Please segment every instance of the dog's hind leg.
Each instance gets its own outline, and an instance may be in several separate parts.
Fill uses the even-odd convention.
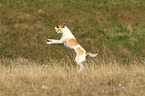
[[[76,56],[75,60],[76,62],[80,67],[79,71],[78,72],[82,71],[84,67],[82,63],[84,60],[85,62],[85,56]]]
[[[77,64],[81,67],[80,68],[78,72],[81,72],[84,68],[83,64],[81,63]]]

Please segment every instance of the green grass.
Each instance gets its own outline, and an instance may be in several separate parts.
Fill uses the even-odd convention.
[[[144,84],[144,70],[141,68],[144,68],[145,54],[145,15],[144,11],[145,7],[145,0],[73,0],[0,0],[0,58],[1,62],[0,66],[1,78],[0,84],[5,83],[0,87],[1,91],[0,94],[9,95],[13,96],[21,94],[30,95],[39,95],[40,92],[42,96],[51,94],[52,96],[57,91],[56,96],[61,94],[67,95],[71,94],[75,96],[84,95],[108,95],[125,95],[140,96],[143,94]],[[75,36],[78,42],[89,52],[94,53],[98,52],[98,56],[94,58],[87,57],[85,64],[87,68],[83,73],[77,74],[78,66],[74,61],[75,55],[74,51],[67,48],[60,44],[58,45],[47,45],[45,41],[49,38],[59,39],[61,36],[61,34],[56,34],[53,28],[59,24],[63,24],[61,23],[65,22]],[[41,90],[41,86],[45,86],[50,87],[47,91]],[[41,65],[48,65],[48,67],[44,70]],[[49,79],[50,77],[52,82],[49,86]],[[122,78],[122,75],[124,75],[128,78]],[[123,84],[124,88],[118,86]],[[117,76],[112,74],[116,72]],[[48,76],[52,73],[52,77]],[[97,67],[97,70],[92,69]],[[19,72],[21,74],[14,74]],[[63,84],[59,84],[60,81]],[[73,81],[73,76],[75,78]],[[96,88],[98,89],[96,92]],[[62,86],[65,85],[66,87]]]
[[[36,1],[28,0],[6,0],[8,1],[1,0],[0,3],[0,54],[0,58],[10,58],[15,59],[13,58],[23,57],[29,59],[35,60],[35,61],[43,63],[47,62],[51,59],[55,58],[59,59],[63,58],[67,59],[68,58],[72,59],[76,56],[69,50],[62,45],[46,45],[45,43],[47,38],[52,38],[59,39],[60,35],[55,34],[53,27],[66,21],[66,24],[71,30],[77,39],[78,42],[88,51],[93,53],[98,52],[98,58],[102,59],[114,59],[120,61],[126,62],[130,59],[132,60],[145,57],[145,48],[144,44],[145,40],[145,26],[144,21],[145,23],[144,4],[144,0],[113,0],[109,1],[105,0],[93,0],[89,1],[85,0],[76,1],[72,0],[66,0],[62,1],[58,0],[34,0]]]

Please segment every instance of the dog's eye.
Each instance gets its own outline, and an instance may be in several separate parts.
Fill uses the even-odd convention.
[[[59,28],[58,25],[57,28]]]

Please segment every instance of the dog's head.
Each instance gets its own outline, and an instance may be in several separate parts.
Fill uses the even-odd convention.
[[[56,33],[63,33],[63,31],[65,28],[65,23],[61,24],[63,25],[59,25],[56,27],[54,27]]]

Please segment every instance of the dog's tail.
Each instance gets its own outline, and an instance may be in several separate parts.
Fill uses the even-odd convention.
[[[95,56],[99,54],[96,53],[94,54],[86,52],[86,55],[89,55],[91,57],[97,57]]]

